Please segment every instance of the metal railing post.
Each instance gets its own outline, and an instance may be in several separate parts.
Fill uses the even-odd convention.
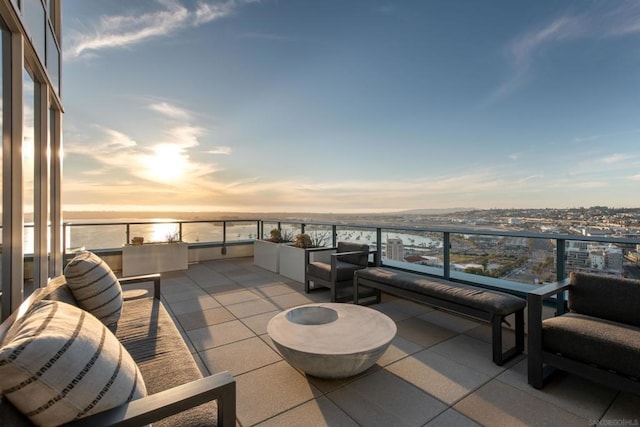
[[[178,223],[179,229],[178,233],[179,235],[179,241],[183,241],[183,223],[181,222]]]
[[[226,228],[227,226],[227,222],[225,221],[223,221],[223,235],[221,253],[222,255],[226,255],[226,236],[227,232]]]
[[[378,227],[376,229],[376,249],[377,253],[376,262],[377,266],[381,266],[382,264],[382,228]]]
[[[332,247],[336,247],[337,245],[337,227],[334,223],[334,225],[332,225]]]
[[[565,258],[566,256],[565,245],[566,241],[563,239],[556,239],[556,279],[558,282],[564,280],[566,276],[566,262]],[[565,311],[566,292],[562,291],[556,295],[556,315],[562,315]]]
[[[126,242],[124,243],[129,244],[130,242],[130,223],[127,223],[126,226]]]
[[[451,247],[450,238],[450,232],[443,232],[443,275],[444,279],[449,280],[450,278],[450,251]]]

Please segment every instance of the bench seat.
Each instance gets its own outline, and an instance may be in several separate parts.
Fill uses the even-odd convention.
[[[526,305],[525,300],[509,294],[489,290],[414,273],[383,267],[374,267],[356,271],[354,275],[354,301],[360,304],[361,286],[376,289],[377,293],[375,302],[380,303],[380,292],[384,292],[470,316],[479,319],[491,322],[492,330],[493,361],[499,366],[524,351],[524,309]],[[507,315],[515,314],[515,324],[516,342],[514,347],[505,351],[502,350],[502,325]]]

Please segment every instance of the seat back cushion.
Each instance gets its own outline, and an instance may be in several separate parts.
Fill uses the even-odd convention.
[[[337,247],[337,252],[353,252],[357,251],[364,252],[362,255],[358,254],[352,255],[348,255],[343,257],[339,257],[340,261],[363,266],[367,266],[368,262],[368,258],[369,246],[365,244],[354,243],[348,242],[338,242]]]
[[[121,313],[123,303],[122,288],[117,278],[108,265],[100,258],[91,252],[87,251],[82,251],[75,256],[64,269],[64,274],[69,288],[77,301],[80,308],[88,311],[100,320],[112,330],[114,330]]]
[[[74,306],[61,302],[44,300],[35,303],[22,318],[17,320],[6,335],[0,346],[0,388],[4,396],[36,425],[48,426],[64,424],[73,420],[119,406],[131,400],[146,396],[146,388],[137,365],[115,336],[96,318],[89,313]]]
[[[572,286],[569,291],[568,304],[571,311],[582,314],[632,325],[640,326],[640,281],[600,275],[572,272],[570,278]]]
[[[42,288],[42,293],[40,299],[58,301],[67,303],[73,305],[78,306],[78,303],[66,283],[66,278],[63,276],[58,276],[49,282],[46,287]]]

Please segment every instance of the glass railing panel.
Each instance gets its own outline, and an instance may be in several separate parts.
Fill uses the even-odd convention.
[[[70,252],[81,249],[91,250],[121,248],[126,242],[126,224],[121,224],[99,225],[68,225],[65,227],[66,239],[66,251]]]
[[[242,241],[257,239],[257,226],[255,221],[239,221],[235,222],[226,222],[226,242]]]
[[[305,226],[305,234],[309,235],[311,242],[311,247],[331,247],[333,243],[332,234],[332,226],[318,225],[313,224]]]
[[[172,242],[180,240],[180,227],[178,222],[154,222],[156,223],[133,224],[130,225],[130,236],[132,240],[135,237],[142,237],[145,243]]]
[[[381,245],[382,251],[381,256],[383,265],[431,274],[442,274],[443,268],[443,238],[442,233],[435,233],[419,230],[393,229],[386,228],[381,230]]]
[[[573,271],[621,277],[628,276],[634,277],[637,264],[630,255],[633,251],[633,245],[618,243],[567,240],[565,244],[565,266],[567,274]]]

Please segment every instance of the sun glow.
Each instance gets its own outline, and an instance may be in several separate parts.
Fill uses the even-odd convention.
[[[181,180],[184,176],[188,163],[187,155],[183,151],[181,147],[171,144],[161,144],[153,148],[154,153],[146,158],[146,175],[153,180],[163,182],[172,182]]]

